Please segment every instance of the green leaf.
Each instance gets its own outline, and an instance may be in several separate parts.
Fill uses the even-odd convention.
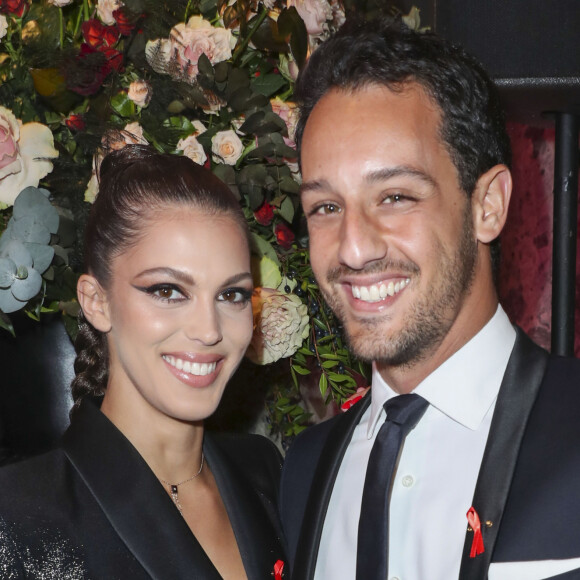
[[[333,360],[327,360],[322,363],[322,367],[326,369],[328,369],[333,368],[339,364],[339,361]]]
[[[281,217],[289,223],[292,223],[294,216],[295,211],[294,206],[292,201],[289,197],[285,197],[281,204],[279,208],[279,213]]]
[[[256,265],[256,258],[252,262],[252,269],[254,276],[254,284],[257,286],[269,288],[276,288],[281,284],[282,278],[279,268],[279,265],[267,256],[262,256]]]
[[[266,17],[252,36],[252,43],[259,49],[281,53],[287,53],[289,49],[285,38],[279,33],[279,29],[276,21],[269,17]],[[248,21],[248,26],[251,26],[256,17]]]
[[[328,385],[327,377],[326,377],[325,373],[320,374],[319,385],[319,389],[322,396],[324,397],[327,391]]]
[[[274,249],[270,243],[260,236],[253,232],[252,231],[251,238],[252,253],[262,256],[267,256],[279,265],[279,260],[277,255]]]
[[[214,70],[212,65],[209,59],[205,53],[202,53],[199,58],[197,64],[199,74],[205,76],[209,80],[213,81],[214,77]]]
[[[306,60],[308,49],[308,35],[305,24],[294,6],[282,11],[277,21],[279,33],[284,36],[290,36],[290,46],[291,52],[299,67],[302,68]]]
[[[350,376],[336,373],[334,372],[329,372],[329,379],[334,382],[339,383],[343,382],[355,384],[357,383]]]
[[[279,187],[282,191],[293,194],[298,195],[300,191],[300,184],[295,181],[292,177],[288,176],[284,176],[279,183]]]
[[[114,111],[122,117],[129,118],[135,115],[136,109],[135,103],[129,99],[128,95],[124,92],[120,92],[111,99],[111,105]]]
[[[251,83],[252,88],[254,91],[269,97],[273,95],[286,84],[286,80],[281,74],[263,74],[255,78]]]
[[[310,371],[308,369],[301,367],[297,365],[292,365],[292,370],[293,368],[295,372],[301,375],[309,375],[310,373]]]

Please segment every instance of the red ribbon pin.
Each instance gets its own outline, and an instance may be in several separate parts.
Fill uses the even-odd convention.
[[[478,555],[484,552],[484,544],[481,529],[481,523],[478,515],[475,509],[471,507],[466,514],[469,524],[472,529],[474,534],[470,554],[470,558],[474,558]]]
[[[284,563],[282,560],[277,560],[274,566],[273,572],[274,580],[281,580],[283,579],[283,575]]]

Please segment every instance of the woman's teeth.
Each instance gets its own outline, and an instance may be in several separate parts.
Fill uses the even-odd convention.
[[[181,371],[198,376],[204,376],[213,373],[216,368],[217,362],[207,363],[200,363],[187,361],[171,356],[164,355],[163,358],[167,363]]]
[[[382,301],[387,297],[391,297],[398,293],[410,283],[410,277],[396,282],[391,281],[387,283],[382,283],[369,286],[351,286],[352,294],[354,298],[370,303]]]

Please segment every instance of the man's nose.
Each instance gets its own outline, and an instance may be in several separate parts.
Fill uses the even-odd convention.
[[[340,233],[339,260],[343,265],[355,270],[363,269],[368,263],[383,259],[387,256],[388,244],[386,238],[386,232],[379,222],[372,216],[360,210],[346,209]]]

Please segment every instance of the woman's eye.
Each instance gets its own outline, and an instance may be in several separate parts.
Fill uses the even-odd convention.
[[[230,288],[220,293],[218,297],[219,301],[237,304],[244,304],[248,302],[251,298],[251,291],[246,289],[238,288]]]
[[[185,294],[176,286],[172,284],[158,284],[145,288],[140,288],[145,292],[156,299],[167,302],[178,302],[186,299]]]

